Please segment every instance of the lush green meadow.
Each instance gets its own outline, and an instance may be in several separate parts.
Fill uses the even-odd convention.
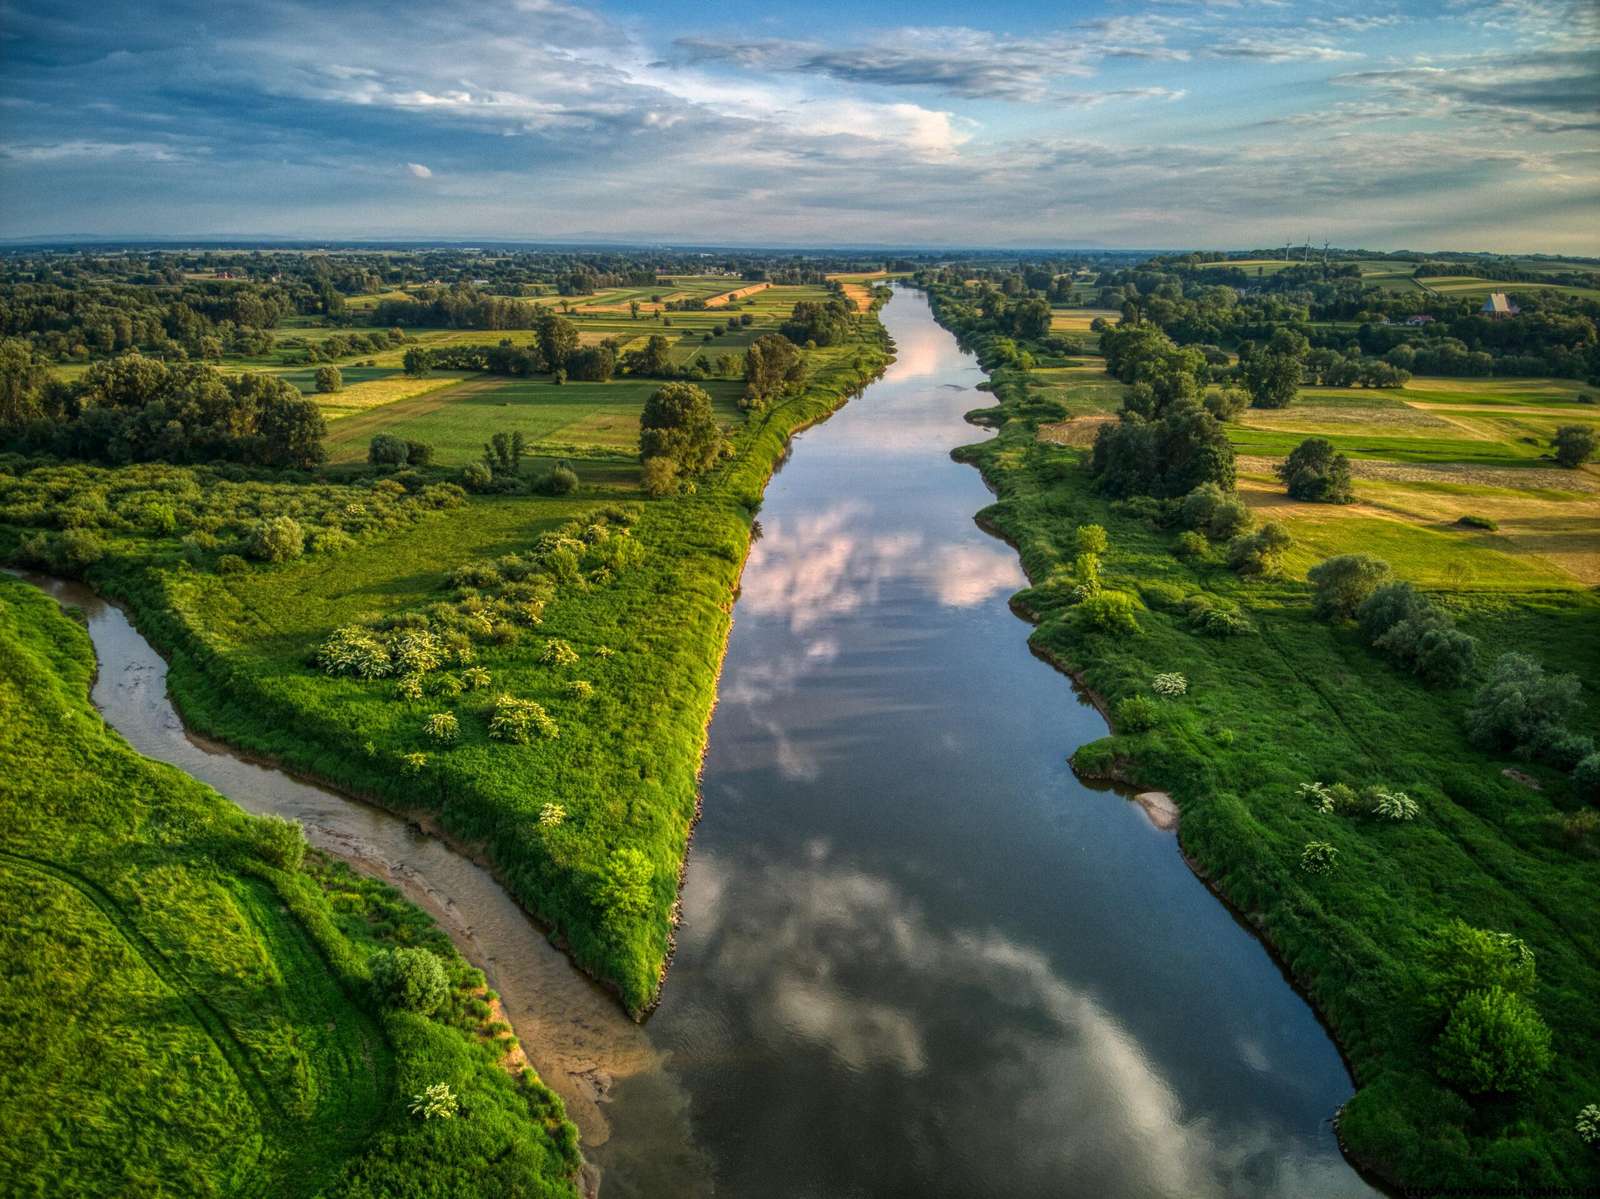
[[[1351,1063],[1359,1092],[1340,1115],[1340,1135],[1355,1159],[1406,1185],[1596,1185],[1600,1164],[1573,1129],[1578,1109],[1600,1097],[1600,829],[1564,774],[1510,755],[1486,752],[1468,739],[1464,716],[1473,688],[1429,690],[1361,642],[1357,630],[1316,618],[1306,570],[1329,555],[1380,555],[1444,606],[1490,656],[1514,647],[1587,682],[1581,728],[1593,728],[1600,713],[1600,598],[1575,562],[1600,550],[1595,472],[1538,468],[1535,451],[1510,434],[1441,438],[1425,423],[1410,428],[1402,409],[1410,392],[1325,395],[1308,388],[1288,410],[1248,415],[1226,426],[1240,452],[1240,495],[1264,518],[1281,520],[1294,539],[1279,577],[1247,582],[1225,566],[1216,550],[1185,559],[1175,530],[1152,521],[1138,505],[1107,502],[1084,465],[1095,432],[1125,391],[1092,357],[993,371],[997,406],[973,418],[1000,431],[995,439],[957,451],[980,468],[998,497],[979,519],[1019,548],[1032,585],[1014,598],[1036,626],[1031,643],[1089,686],[1113,716],[1114,735],[1078,751],[1074,764],[1086,775],[1168,790],[1182,809],[1181,846],[1201,874],[1264,936],[1325,1017]],[[1426,954],[1440,927],[1453,918],[1522,938],[1534,950],[1538,1008],[1554,1031],[1555,1061],[1539,1084],[1520,1096],[1470,1100],[1438,1079]],[[1394,477],[1357,474],[1355,504],[1343,506],[1290,501],[1270,470],[1304,433],[1262,427],[1257,416],[1354,428],[1333,438]],[[1109,533],[1101,583],[1133,597],[1137,632],[1097,632],[1073,614],[1078,525],[1099,524]],[[1420,803],[1417,819],[1394,823],[1319,811],[1299,790],[1305,782],[1400,788]],[[1526,502],[1543,503],[1547,531],[1559,530],[1578,547],[1566,557],[1498,531],[1455,524],[1456,515]],[[1475,392],[1562,403],[1545,381],[1416,380],[1431,402],[1471,403]],[[1205,636],[1187,616],[1195,602],[1238,612],[1249,633]],[[1465,482],[1485,462],[1499,475],[1565,476],[1565,490]],[[1326,874],[1301,868],[1308,843],[1333,846],[1338,865]],[[1181,672],[1183,697],[1147,703],[1160,672]]]
[[[19,581],[0,577],[0,752],[9,766],[0,780],[0,885],[8,917],[0,933],[8,979],[0,998],[7,1035],[0,1044],[0,1171],[10,1195],[575,1196],[576,1136],[557,1099],[530,1074],[516,1078],[500,1063],[508,1045],[490,1019],[482,975],[460,959],[443,933],[391,889],[314,855],[301,868],[274,829],[187,776],[138,756],[99,720],[87,697],[95,665],[87,635],[48,598]],[[426,947],[444,964],[450,985],[444,1004],[431,1017],[379,1004],[369,979],[374,952],[393,946]],[[463,1106],[458,1118],[421,1120],[408,1112],[412,1096],[442,1082]]]
[[[397,810],[427,815],[456,840],[484,850],[510,891],[636,1013],[653,1003],[669,956],[679,873],[696,808],[698,771],[737,579],[765,483],[794,430],[825,415],[879,371],[889,355],[881,325],[868,314],[846,343],[806,352],[808,382],[799,392],[746,414],[735,407],[737,384],[708,380],[729,449],[686,493],[640,502],[639,411],[658,383],[624,378],[596,385],[492,375],[346,417],[332,425],[334,457],[364,460],[368,439],[380,431],[429,440],[440,463],[396,479],[375,477],[363,464],[331,467],[321,483],[277,477],[238,482],[204,468],[20,468],[0,514],[0,557],[38,561],[79,574],[128,604],[139,627],[171,660],[170,689],[187,719],[204,732],[290,764]],[[442,613],[472,637],[416,683],[328,676],[314,659],[334,629],[378,621],[412,627]],[[523,432],[536,461],[520,465],[525,479],[555,455],[572,459],[580,481],[575,495],[462,495],[443,486],[496,433]],[[308,553],[277,565],[243,563],[252,520],[292,516],[308,528]],[[541,706],[550,730],[523,743],[492,738],[489,725],[504,697]],[[53,497],[72,492],[85,504],[93,554],[54,528]],[[129,518],[148,504],[177,506],[170,524]],[[426,731],[437,716],[458,732],[444,741]],[[787,317],[793,298],[766,303]]]

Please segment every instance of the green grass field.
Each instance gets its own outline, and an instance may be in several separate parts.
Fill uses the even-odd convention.
[[[498,1062],[502,1051],[482,1015],[483,976],[461,960],[436,926],[387,887],[314,856],[305,869],[280,869],[260,853],[259,822],[182,773],[141,758],[103,724],[87,698],[95,661],[86,634],[45,596],[17,580],[0,577],[0,750],[8,764],[0,789],[6,835],[0,854],[5,980],[0,989],[0,1115],[6,1126],[0,1162],[8,1193],[35,1195],[156,1195],[365,1196],[401,1193],[423,1174],[444,1181],[453,1195],[573,1196],[577,1137],[555,1097],[534,1079],[515,1080]],[[424,944],[446,961],[454,989],[434,1018],[379,1008],[367,983],[369,953],[392,944]],[[468,1118],[422,1123],[405,1110],[412,1094],[443,1080],[463,1099]]]
[[[1119,699],[1150,695],[1153,675],[1176,670],[1188,678],[1187,695],[1159,703],[1150,731],[1120,730],[1076,755],[1084,773],[1171,792],[1181,806],[1181,844],[1195,865],[1268,940],[1327,1020],[1352,1065],[1359,1091],[1340,1116],[1340,1135],[1354,1159],[1407,1186],[1597,1186],[1600,1162],[1573,1131],[1577,1110],[1600,1094],[1600,1010],[1588,997],[1600,991],[1600,838],[1577,817],[1584,805],[1560,772],[1480,749],[1467,740],[1462,716],[1472,690],[1430,691],[1363,644],[1354,630],[1314,618],[1304,571],[1322,557],[1351,551],[1378,554],[1434,594],[1491,655],[1513,647],[1584,680],[1585,729],[1600,719],[1600,597],[1539,546],[1435,517],[1402,518],[1382,507],[1412,488],[1459,515],[1494,499],[1494,492],[1547,504],[1559,515],[1545,531],[1600,551],[1595,495],[1576,490],[1594,471],[1516,471],[1572,478],[1574,490],[1536,492],[1455,482],[1357,481],[1357,504],[1345,507],[1290,502],[1270,475],[1257,478],[1295,540],[1281,579],[1245,583],[1224,567],[1216,550],[1189,564],[1173,556],[1175,535],[1095,494],[1081,443],[1040,433],[1103,417],[1117,393],[1082,368],[1006,369],[992,376],[999,407],[979,414],[999,435],[956,454],[979,467],[998,498],[980,517],[1019,549],[1032,584],[1015,601],[1038,625],[1030,640],[1040,653],[1074,672],[1114,710]],[[1537,1008],[1554,1029],[1555,1063],[1527,1095],[1471,1102],[1436,1077],[1421,969],[1424,945],[1446,919],[1521,936],[1538,959]],[[1074,528],[1096,522],[1109,532],[1103,584],[1139,597],[1137,635],[1090,633],[1070,617]],[[1310,780],[1399,787],[1421,802],[1420,818],[1398,825],[1320,813],[1296,793]],[[1460,451],[1473,443],[1391,435],[1349,434],[1386,470],[1428,476],[1404,454]],[[1190,632],[1178,604],[1192,594],[1239,606],[1254,632],[1221,640]],[[1297,868],[1303,845],[1330,842],[1340,855],[1331,874],[1311,875]],[[1331,398],[1334,404],[1387,414],[1399,400],[1386,394]],[[1295,437],[1230,426],[1229,434],[1278,453]],[[1498,446],[1501,464],[1523,460],[1516,445]],[[1542,381],[1506,381],[1506,387],[1541,392]],[[1517,783],[1506,771],[1524,771],[1541,789]]]
[[[662,385],[658,380],[621,379],[605,383],[570,382],[559,386],[546,377],[516,378],[492,376],[473,380],[347,417],[331,428],[326,442],[331,463],[365,461],[368,443],[379,431],[433,444],[438,463],[455,467],[481,458],[484,445],[495,432],[522,432],[537,455],[580,457],[621,455],[631,459],[637,454],[640,412],[648,396]],[[736,404],[743,384],[712,379],[702,384],[713,396],[719,419],[730,424],[740,417]]]

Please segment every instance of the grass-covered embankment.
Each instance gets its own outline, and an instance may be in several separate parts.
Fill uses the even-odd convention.
[[[386,886],[316,856],[297,866],[302,846],[280,826],[253,818],[181,772],[141,758],[99,719],[87,696],[96,663],[86,634],[47,597],[13,578],[0,577],[0,821],[0,892],[3,896],[0,1068],[0,1169],[9,1193],[39,1195],[575,1196],[576,1134],[557,1098],[530,1074],[515,1079],[499,1063],[511,1043],[492,1021],[482,975],[465,963],[429,919]],[[428,948],[444,966],[449,991],[430,1016],[381,1002],[370,980],[376,953],[400,946]],[[408,1111],[413,1095],[443,1082],[461,1105],[455,1118],[417,1119]]]
[[[1430,690],[1364,645],[1354,629],[1315,618],[1303,564],[1282,578],[1247,583],[1224,567],[1215,551],[1187,562],[1174,555],[1179,532],[1097,494],[1086,466],[1088,446],[1039,435],[1071,416],[1095,418],[1116,406],[1104,375],[1062,384],[1059,365],[1045,358],[1036,372],[1012,364],[992,371],[997,406],[976,416],[999,434],[956,455],[981,470],[998,497],[979,520],[1018,548],[1032,584],[1013,604],[1037,625],[1030,643],[1103,697],[1114,719],[1122,700],[1155,701],[1151,728],[1127,728],[1077,751],[1080,771],[1169,791],[1181,806],[1181,844],[1196,869],[1259,930],[1327,1021],[1352,1066],[1359,1090],[1340,1116],[1340,1135],[1354,1159],[1401,1185],[1596,1185],[1600,1158],[1574,1131],[1578,1110],[1600,1100],[1600,854],[1580,800],[1561,773],[1479,749],[1467,737],[1463,716],[1474,689]],[[1425,955],[1443,925],[1453,919],[1520,937],[1534,952],[1538,982],[1531,999],[1553,1031],[1554,1062],[1520,1095],[1470,1095],[1440,1080],[1435,1049],[1440,1027]],[[1433,594],[1491,655],[1513,647],[1585,680],[1588,725],[1597,713],[1592,680],[1600,676],[1600,596],[1576,585],[1517,585],[1514,557],[1498,554],[1473,560],[1489,575]],[[1102,562],[1104,586],[1137,596],[1137,634],[1095,632],[1074,615],[1072,563],[1078,525],[1101,524],[1110,536]],[[1402,789],[1420,802],[1420,816],[1402,823],[1321,812],[1298,791],[1309,781]],[[1214,608],[1237,609],[1253,632],[1220,638],[1195,631],[1184,604],[1194,596]],[[1337,865],[1325,874],[1302,869],[1301,854],[1311,841],[1334,846]],[[1186,676],[1187,694],[1162,701],[1151,683],[1163,671]],[[1406,547],[1432,543],[1396,537],[1390,561],[1407,578]],[[1502,774],[1509,767],[1529,773],[1543,788],[1536,791]]]
[[[418,514],[364,482],[350,483],[348,501],[362,511],[356,542],[277,565],[220,571],[170,538],[114,533],[81,574],[126,604],[140,630],[172,661],[168,687],[185,718],[199,730],[402,812],[416,813],[483,857],[524,907],[548,925],[579,965],[615,990],[629,1010],[640,1014],[655,1000],[670,953],[679,878],[696,809],[699,769],[737,582],[765,485],[796,430],[827,415],[883,368],[890,350],[881,324],[867,315],[847,343],[809,352],[806,388],[762,410],[734,418],[727,432],[733,450],[686,493],[653,500],[578,463],[582,485],[576,496],[483,496]],[[472,639],[473,668],[488,671],[489,685],[463,690],[464,662],[434,671],[408,696],[394,679],[329,678],[312,659],[331,631],[368,617],[403,618],[446,606],[455,620],[479,603],[495,618],[494,630]],[[538,559],[539,538],[573,522],[625,531],[640,551],[624,568],[551,574],[556,555]],[[539,704],[553,724],[524,744],[491,738],[489,722],[501,694]],[[538,616],[501,620],[495,605],[508,602],[505,556],[518,555],[519,593],[541,595]],[[311,487],[286,480],[247,502],[274,511]],[[431,738],[424,726],[436,714],[455,718],[455,738]],[[0,554],[15,553],[23,538],[0,527]],[[300,519],[342,520],[338,504]]]

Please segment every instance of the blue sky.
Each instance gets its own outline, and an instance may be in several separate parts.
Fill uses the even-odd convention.
[[[251,2],[0,0],[0,237],[67,235],[594,238],[735,243],[1248,247],[1290,240],[1366,246],[1600,253],[1600,5],[1593,0],[1426,0],[1410,3],[1263,0],[1078,3],[685,3],[545,0],[255,0]]]

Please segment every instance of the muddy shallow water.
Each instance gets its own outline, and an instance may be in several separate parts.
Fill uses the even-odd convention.
[[[188,737],[165,695],[165,665],[119,611],[76,584],[34,580],[85,612],[101,663],[94,702],[139,751],[187,770],[248,809],[301,819],[313,844],[391,880],[435,915],[496,988],[534,1067],[566,1101],[609,1199],[715,1194],[793,1199],[871,1197],[1357,1196],[1373,1194],[1339,1155],[1330,1119],[1353,1089],[1332,1043],[1265,951],[1185,867],[1160,804],[1139,805],[1076,780],[1065,759],[1106,727],[1065,678],[1031,655],[1006,597],[1025,583],[1014,552],[977,529],[972,515],[992,499],[975,472],[948,459],[950,448],[986,436],[961,418],[990,399],[973,388],[984,378],[915,292],[900,291],[883,313],[899,349],[891,371],[827,422],[803,434],[768,492],[738,603],[706,760],[704,813],[688,861],[678,950],[659,1009],[642,1028],[564,959],[480,866],[398,818]]]

